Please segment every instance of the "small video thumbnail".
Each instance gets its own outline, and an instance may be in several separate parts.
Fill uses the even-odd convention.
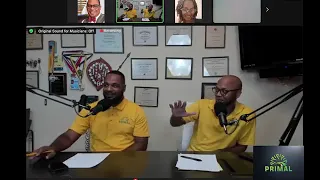
[[[163,23],[164,21],[164,0],[117,0],[116,7],[116,16],[117,18],[116,22],[119,23],[123,23],[127,22],[134,23]]]
[[[105,23],[105,12],[104,14],[105,9],[104,4],[105,6],[104,0],[78,0],[78,23],[82,23],[86,24],[93,23],[99,23],[97,24]]]
[[[216,23],[261,23],[261,0],[213,0],[213,22]]]
[[[175,0],[175,23],[190,23],[192,24],[197,23],[201,23],[202,21],[202,0]]]

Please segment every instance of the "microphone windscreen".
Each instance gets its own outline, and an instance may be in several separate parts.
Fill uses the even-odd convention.
[[[97,105],[101,105],[103,109],[103,111],[104,111],[110,108],[111,106],[111,104],[105,99],[101,99],[103,100],[99,101]]]
[[[224,103],[218,102],[216,102],[214,106],[214,110],[217,116],[218,115],[221,113],[226,114],[227,114],[227,107]]]

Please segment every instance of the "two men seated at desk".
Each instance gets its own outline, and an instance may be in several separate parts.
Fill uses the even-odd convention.
[[[125,77],[120,71],[112,71],[107,74],[103,91],[104,98],[109,102],[100,113],[84,118],[77,116],[72,125],[66,132],[62,134],[49,146],[42,147],[36,150],[39,155],[44,152],[50,150],[54,152],[48,155],[48,158],[52,157],[56,152],[62,151],[68,148],[82,135],[89,130],[90,132],[90,146],[92,152],[111,151],[146,151],[148,146],[149,128],[147,119],[143,109],[138,105],[124,98],[124,93],[126,89]],[[186,103],[179,101],[169,105],[172,112],[170,123],[173,127],[181,126],[192,121],[195,122],[193,134],[189,146],[188,151],[214,151],[218,150],[227,151],[238,153],[244,152],[248,146],[254,145],[255,141],[256,120],[246,122],[242,121],[238,122],[237,127],[232,134],[227,135],[219,124],[219,120],[215,112],[215,106],[217,102],[225,104],[227,111],[227,121],[238,120],[242,114],[248,114],[252,112],[250,108],[236,101],[240,97],[242,90],[242,81],[236,76],[229,75],[221,78],[214,89],[215,93],[215,100],[209,99],[202,99],[186,108]],[[89,114],[88,110],[83,109],[79,114],[83,116]],[[99,103],[96,102],[89,105],[94,108]]]

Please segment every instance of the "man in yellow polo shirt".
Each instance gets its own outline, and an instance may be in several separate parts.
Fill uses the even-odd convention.
[[[69,129],[58,137],[50,146],[45,146],[40,148],[35,151],[39,154],[49,150],[55,151],[52,153],[48,154],[47,158],[50,158],[55,155],[55,152],[60,152],[68,148],[82,135],[88,130],[90,130],[91,139],[91,151],[101,152],[102,151],[146,151],[148,143],[149,131],[148,123],[143,109],[138,105],[124,98],[124,92],[126,88],[124,75],[118,71],[112,71],[107,74],[105,81],[105,85],[103,89],[103,94],[108,103],[108,107],[106,110],[94,115],[84,118],[77,116]],[[87,115],[90,111],[83,109],[80,113],[81,117]],[[92,108],[96,106],[98,102],[90,104]]]
[[[195,122],[193,134],[187,151],[210,151],[221,150],[239,153],[244,152],[248,146],[255,145],[256,119],[248,122],[240,121],[238,125],[227,126],[227,130],[232,134],[226,134],[224,130],[220,125],[219,120],[214,111],[214,106],[216,102],[219,102],[225,104],[227,108],[227,121],[229,122],[233,120],[239,120],[240,116],[244,114],[248,114],[252,112],[250,108],[242,104],[237,101],[241,94],[242,88],[242,81],[236,76],[229,75],[221,78],[214,89],[215,93],[215,100],[211,99],[202,99],[198,101],[186,108],[186,102],[179,101],[169,105],[173,113],[170,119],[171,126],[175,127],[183,125],[192,121]]]
[[[132,4],[130,3],[126,4],[128,5],[128,11],[127,9],[121,17],[123,18],[126,17],[132,19],[133,18],[137,18],[137,11],[134,9]]]
[[[155,12],[153,9],[153,5],[151,3],[148,7],[148,8],[141,10],[141,13],[143,13],[144,18],[154,18]]]

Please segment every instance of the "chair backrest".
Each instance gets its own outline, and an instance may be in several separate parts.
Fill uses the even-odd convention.
[[[186,151],[189,145],[191,138],[193,134],[193,132],[194,122],[190,122],[184,125],[183,126],[182,136],[181,143],[180,151]],[[187,106],[191,105],[192,104],[194,103],[192,102],[187,102]]]

